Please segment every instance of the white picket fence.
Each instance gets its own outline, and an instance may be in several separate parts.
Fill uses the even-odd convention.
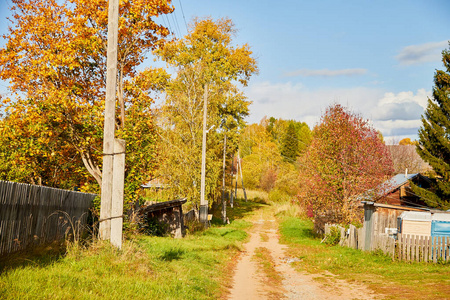
[[[371,241],[369,251],[381,251],[387,255],[391,256],[395,260],[406,261],[429,262],[437,263],[438,262],[450,262],[450,237],[436,237],[415,235],[403,234],[398,234],[396,239],[388,234],[377,234],[371,236]],[[351,224],[348,230],[338,225],[330,224],[325,224],[325,234],[330,234],[330,228],[334,226],[338,228],[341,235],[339,245],[361,250],[365,250],[365,233],[364,228],[357,228]]]
[[[398,234],[398,239],[396,245],[396,250],[395,255],[396,259],[404,261],[412,261],[435,262],[433,263],[442,262],[446,262],[450,261],[450,237],[436,236],[423,236],[404,234]]]

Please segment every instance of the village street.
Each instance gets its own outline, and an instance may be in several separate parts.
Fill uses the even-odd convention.
[[[279,243],[278,224],[272,211],[265,209],[255,215],[250,219],[253,224],[249,241],[245,246],[245,250],[237,264],[233,280],[233,286],[227,299],[231,300],[254,299],[367,299],[384,299],[383,295],[375,294],[364,286],[338,279],[329,272],[324,272],[317,274],[310,274],[305,271],[296,271],[292,265],[295,261],[301,267],[301,259],[290,257],[285,254],[287,246]],[[261,265],[265,263],[257,259],[258,253],[270,253],[266,259],[266,269]],[[273,267],[272,272],[264,271]],[[267,260],[271,259],[272,263],[267,264]]]

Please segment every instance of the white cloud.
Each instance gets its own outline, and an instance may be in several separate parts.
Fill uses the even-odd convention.
[[[264,82],[251,85],[244,92],[253,103],[250,107],[250,115],[248,119],[249,123],[258,123],[264,116],[296,120],[306,122],[311,128],[318,123],[322,114],[328,106],[334,103],[339,103],[347,107],[352,111],[361,115],[365,118],[372,120],[374,127],[382,132],[385,138],[402,136],[416,139],[418,129],[421,125],[420,116],[425,112],[427,97],[431,96],[431,92],[421,89],[416,92],[408,91],[397,93],[386,92],[382,89],[361,87],[336,89],[324,88],[314,90],[306,88],[303,84],[285,83],[273,84],[269,82]]]
[[[373,110],[373,120],[381,120],[385,121],[390,120],[419,120],[425,109],[426,109],[428,97],[431,97],[431,92],[427,91],[424,89],[419,89],[416,94],[411,91],[397,93],[397,94],[389,92],[384,94],[383,98],[379,99],[377,107]]]
[[[416,103],[425,109],[427,105],[427,101],[428,97],[431,97],[431,92],[427,91],[424,89],[419,89],[416,94],[416,95],[411,91],[397,93],[397,94],[389,92],[390,93],[385,93],[383,98],[379,101],[379,105],[383,105],[393,103],[401,104],[404,103],[412,102]]]
[[[251,114],[248,121],[252,123],[258,122],[265,116],[272,116],[277,118],[292,119],[307,122],[310,127],[319,121],[321,115],[329,105],[336,103],[340,103],[361,114],[367,110],[376,106],[377,102],[383,95],[383,91],[373,88],[358,87],[354,88],[330,89],[311,90],[306,88],[301,84],[285,83],[272,84],[269,82],[264,82],[251,85],[245,90],[245,94],[253,103],[250,108]]]
[[[286,72],[284,75],[287,77],[294,77],[298,76],[309,77],[326,77],[349,76],[356,76],[363,75],[367,73],[367,69],[357,68],[353,68],[355,69],[347,69],[333,70],[323,69],[319,70],[305,69],[295,70],[297,71]]]
[[[431,91],[427,91],[424,89],[419,89],[416,93],[409,91],[394,93],[385,93],[383,97],[378,101],[377,106],[373,108],[372,118],[374,126],[382,132],[385,137],[409,137],[416,140],[418,130],[421,125],[421,117],[426,109],[428,97],[431,97]]]
[[[379,107],[378,106],[373,115],[373,118],[376,120],[386,121],[395,119],[400,120],[412,120],[419,119],[423,112],[423,108],[415,102],[409,102],[407,103],[401,103],[403,104],[395,103],[390,103]]]
[[[441,59],[441,53],[448,45],[448,40],[438,42],[433,42],[422,44],[416,45],[412,45],[404,47],[396,57],[396,58],[401,64],[406,65],[418,64],[427,62],[438,61]]]
[[[409,137],[412,139],[416,139],[419,127],[422,125],[420,118],[415,120],[393,120],[381,121],[377,120],[373,121],[374,127],[381,131],[385,138],[402,137]]]

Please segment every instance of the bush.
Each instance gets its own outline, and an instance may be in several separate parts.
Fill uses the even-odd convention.
[[[185,222],[185,226],[187,233],[193,233],[199,231],[203,231],[205,228],[204,224],[203,224],[196,219],[192,219],[194,220],[186,220]]]
[[[158,221],[156,218],[145,215],[142,220],[142,224],[141,222],[140,227],[141,232],[147,235],[158,236],[167,236],[168,224]]]
[[[276,169],[275,171],[273,168],[270,168],[266,170],[266,171],[262,176],[260,182],[260,184],[261,188],[267,192],[271,191],[274,188],[277,177]]]
[[[324,243],[331,246],[337,245],[339,243],[341,235],[340,229],[339,228],[335,226],[331,226],[330,228],[330,232],[327,234],[326,234],[324,239]]]
[[[268,197],[270,201],[275,202],[282,202],[289,201],[290,197],[291,196],[278,189],[274,189],[270,191]]]

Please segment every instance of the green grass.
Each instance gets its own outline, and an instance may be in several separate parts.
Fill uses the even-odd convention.
[[[375,254],[338,246],[328,246],[321,243],[321,239],[314,236],[312,231],[313,225],[311,221],[292,217],[282,217],[280,229],[282,237],[281,241],[290,246],[290,255],[301,258],[301,262],[295,263],[296,267],[314,273],[318,273],[327,270],[343,279],[364,283],[375,291],[387,295],[387,299],[450,299],[450,264],[443,265],[427,263],[409,263],[394,261],[389,257],[382,254]]]
[[[109,299],[216,299],[222,297],[231,283],[231,270],[235,258],[247,238],[246,230],[252,223],[239,219],[234,219],[228,226],[214,226],[204,231],[193,233],[182,239],[173,239],[169,237],[159,237],[139,236],[132,240],[124,243],[122,250],[118,251],[105,242],[96,242],[86,249],[73,246],[68,249],[65,255],[53,255],[46,259],[36,257],[23,259],[24,263],[8,264],[0,275],[0,299],[90,299],[94,298]],[[247,207],[248,211],[252,211],[255,205],[241,204],[239,208]],[[243,210],[237,215],[246,215]]]
[[[252,215],[260,209],[268,206],[265,200],[258,198],[254,198],[256,199],[248,198],[247,202],[242,198],[234,199],[234,208],[227,206],[227,210],[226,215],[231,223],[242,222],[246,222],[242,220]],[[209,213],[214,214],[211,222],[212,225],[223,225],[222,216],[222,206],[220,205],[213,208]],[[240,225],[234,224],[235,227]]]

